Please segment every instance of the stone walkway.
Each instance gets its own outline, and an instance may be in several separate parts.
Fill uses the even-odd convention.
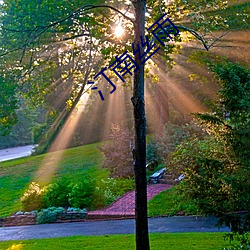
[[[91,219],[99,219],[126,218],[134,218],[135,216],[135,191],[130,191],[111,204],[111,205],[104,209],[88,212],[88,218]],[[149,185],[147,188],[147,197],[148,201],[150,200],[156,195],[165,190],[170,188],[171,186],[172,185],[164,184],[157,184],[153,185]]]

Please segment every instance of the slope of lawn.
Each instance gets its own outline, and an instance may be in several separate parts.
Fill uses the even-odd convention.
[[[181,212],[181,214],[190,215],[195,215],[199,214],[198,210],[196,206],[190,202],[189,203],[178,194],[177,193],[175,187],[174,187],[162,192],[151,199],[148,204],[148,215],[151,217],[156,217],[164,215],[168,215],[171,216]]]
[[[48,154],[44,154],[42,155],[35,156],[4,162],[0,162],[0,217],[6,216],[16,211],[20,210],[21,203],[20,202],[20,198],[31,181],[37,181],[35,177],[36,172],[40,168],[43,161]],[[88,174],[88,176],[93,176],[98,175],[101,179],[101,175],[107,176],[107,171],[98,169],[102,159],[102,156],[97,147],[101,143],[96,143],[65,150],[54,174],[51,179],[56,179],[63,176],[73,181],[78,181]],[[55,157],[59,152],[50,153],[50,157]]]
[[[31,240],[16,241],[0,242],[0,249],[8,250],[12,249],[19,250],[46,250],[48,249],[53,250],[53,249],[57,250],[68,249],[72,250],[85,249],[99,249],[103,250],[118,249],[122,250],[135,249],[135,239],[134,235],[110,235],[105,236],[80,236],[63,238]],[[169,234],[150,234],[150,244],[152,250],[166,250],[164,249],[173,250],[220,250],[224,247],[228,246],[228,242],[223,240],[224,233],[173,233]]]

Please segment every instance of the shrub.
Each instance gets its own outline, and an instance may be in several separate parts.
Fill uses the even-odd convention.
[[[96,184],[93,195],[93,204],[95,209],[103,207],[110,204],[111,203],[116,199],[116,197],[113,193],[112,191],[114,187],[116,184],[116,180],[113,178],[105,178],[107,179],[102,179],[97,181]]]
[[[228,233],[227,235],[226,233],[225,239],[228,239],[230,243],[231,246],[229,247],[223,248],[223,250],[250,250],[250,241],[247,233],[240,234],[238,233]],[[238,242],[235,244],[233,244],[235,240]]]
[[[68,197],[71,189],[69,180],[65,178],[62,178],[49,185],[45,188],[44,199],[44,201],[45,207],[49,207],[53,206],[60,207],[68,207],[69,205]]]
[[[29,186],[28,190],[27,190],[21,198],[22,205],[22,209],[25,211],[29,211],[38,210],[42,208],[43,206],[43,195],[45,190],[39,186],[39,184],[35,182],[32,182]]]
[[[68,200],[70,205],[74,207],[80,208],[89,207],[87,208],[91,207],[92,200],[92,196],[94,192],[94,187],[93,182],[86,179],[72,186],[72,190],[70,191]]]
[[[43,224],[55,222],[57,218],[58,214],[64,212],[64,208],[60,207],[50,207],[46,209],[43,209],[39,212],[38,212],[36,220],[36,224]]]
[[[131,190],[134,190],[134,182],[133,178],[118,178],[120,179],[116,179],[116,185],[113,186],[113,193],[118,197]]]
[[[98,208],[106,206],[110,204],[126,192],[127,192],[134,189],[134,180],[131,178],[121,178],[117,179],[111,178],[105,178],[107,179],[102,179],[96,182],[96,185],[95,190],[93,196],[93,204],[95,208]]]

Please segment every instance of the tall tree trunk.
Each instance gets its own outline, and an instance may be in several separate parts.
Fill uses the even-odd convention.
[[[136,230],[136,250],[149,250],[148,224],[147,213],[147,192],[146,169],[146,122],[145,113],[144,90],[144,65],[141,65],[139,57],[139,53],[135,53],[135,62],[139,65],[139,69],[135,72],[134,77],[134,84],[132,101],[134,110],[135,141],[135,146],[133,150],[134,165],[135,181],[135,200]],[[134,44],[140,44],[140,36],[144,37],[145,33],[145,20],[146,4],[146,0],[135,0],[133,2],[135,9],[135,16],[134,29],[135,33]]]

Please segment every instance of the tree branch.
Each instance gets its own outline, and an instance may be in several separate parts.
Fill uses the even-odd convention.
[[[208,46],[206,39],[205,41],[204,36],[200,35],[198,32],[185,26],[177,25],[175,25],[177,28],[182,30],[187,31],[197,38],[203,45],[208,52],[210,48],[224,36],[230,32],[228,30],[227,32],[222,34],[221,36],[217,38],[209,45]]]
[[[85,5],[76,10],[66,17],[59,20],[51,23],[52,24],[42,26],[38,26],[33,29],[21,30],[10,29],[3,26],[2,27],[3,30],[13,32],[22,32],[26,33],[39,32],[34,37],[20,47],[13,49],[9,51],[3,52],[5,53],[0,54],[0,57],[19,50],[25,50],[29,44],[30,45],[33,42],[41,35],[50,28],[62,23],[69,19],[86,11],[87,11],[98,8],[108,8],[118,13],[131,22],[134,23],[134,20],[130,18],[119,10],[112,6],[108,5]],[[83,35],[78,35],[81,36]]]
[[[181,30],[186,31],[190,33],[199,40],[207,51],[209,51],[210,48],[224,36],[230,32],[231,31],[228,31],[224,33],[220,36],[218,37],[209,45],[205,39],[204,40],[205,35],[203,36],[201,35],[196,31],[192,29],[185,26],[179,25],[175,25],[175,27]],[[152,46],[153,42],[154,44],[155,38],[153,38],[150,43]],[[170,27],[169,27],[165,29],[167,33],[169,31],[167,30],[172,28]],[[158,33],[159,35],[163,34],[163,31],[162,31]]]

